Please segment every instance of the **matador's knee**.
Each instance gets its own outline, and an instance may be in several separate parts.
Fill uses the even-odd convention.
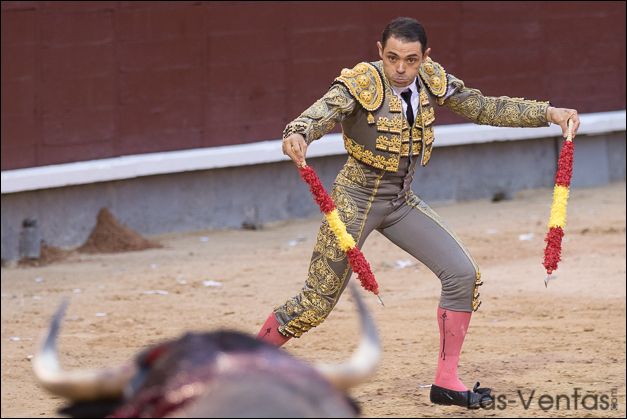
[[[278,320],[281,324],[278,329],[283,335],[291,337],[299,337],[310,329],[319,325],[326,319],[332,310],[333,306],[333,301],[311,289],[303,289],[299,295],[290,299],[283,305],[275,309],[274,313]]]
[[[472,263],[468,266],[458,270],[451,274],[443,274],[440,278],[442,285],[440,307],[451,310],[468,312],[477,310],[482,302],[479,300],[480,294],[477,289],[482,284],[480,271]]]

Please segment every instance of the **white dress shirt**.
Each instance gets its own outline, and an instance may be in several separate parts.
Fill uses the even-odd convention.
[[[407,104],[403,98],[401,97],[401,93],[409,89],[412,91],[411,99],[410,99],[412,107],[414,114],[414,120],[416,119],[416,115],[418,111],[419,96],[417,87],[416,78],[415,78],[410,85],[405,87],[401,87],[391,86],[394,93],[401,101],[403,111],[403,115],[406,115],[407,111]]]

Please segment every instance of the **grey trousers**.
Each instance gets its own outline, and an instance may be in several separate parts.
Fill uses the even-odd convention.
[[[370,233],[376,229],[391,241],[427,266],[440,280],[442,285],[440,306],[446,309],[469,312],[477,309],[480,304],[477,288],[481,283],[479,269],[467,250],[431,208],[412,192],[410,187],[415,169],[415,161],[410,165],[407,158],[401,159],[401,166],[396,174],[367,166],[350,156],[334,182],[332,196],[342,220],[360,248]],[[279,331],[286,336],[299,337],[311,328],[321,324],[332,310],[346,286],[352,272],[345,254],[339,247],[336,240],[325,219],[320,227],[310,264],[306,282],[300,293],[273,310],[279,323]]]

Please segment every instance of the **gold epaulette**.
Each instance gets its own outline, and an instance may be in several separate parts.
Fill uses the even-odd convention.
[[[431,93],[438,98],[444,97],[447,90],[447,77],[446,72],[444,69],[439,63],[435,62],[428,57],[421,65],[419,71],[420,76]]]
[[[340,83],[347,88],[350,94],[357,100],[359,104],[369,112],[373,112],[379,109],[383,103],[384,99],[384,92],[382,79],[380,74],[376,68],[371,64],[366,62],[361,62],[352,69],[345,68],[341,71],[341,75],[335,79],[334,83]]]

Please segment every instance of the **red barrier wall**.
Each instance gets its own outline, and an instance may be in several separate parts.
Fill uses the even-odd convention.
[[[339,71],[360,61],[378,59],[375,45],[386,22],[397,16],[414,16],[426,26],[433,58],[458,77],[487,94],[551,100],[556,105],[577,108],[581,113],[625,109],[625,2],[576,2],[567,4],[546,2],[183,2],[2,2],[2,170],[150,152],[243,143],[279,138],[285,124],[322,94]],[[438,123],[462,122],[459,118],[445,111],[438,114]]]

